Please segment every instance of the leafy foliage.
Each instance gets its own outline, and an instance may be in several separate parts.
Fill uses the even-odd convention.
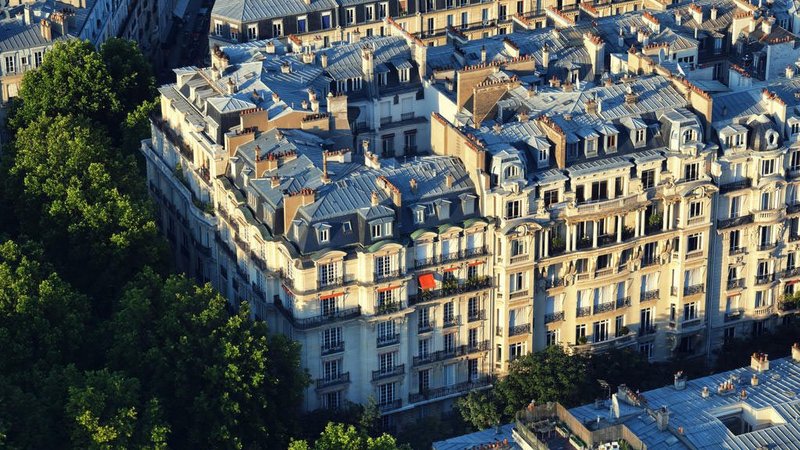
[[[289,450],[410,450],[410,447],[399,445],[393,436],[387,434],[383,434],[374,438],[370,437],[362,431],[358,431],[355,426],[333,423],[329,423],[314,444],[310,445],[307,441],[299,440],[293,440],[289,446]]]

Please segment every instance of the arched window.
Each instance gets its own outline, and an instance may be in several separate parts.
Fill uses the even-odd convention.
[[[519,177],[520,172],[518,167],[514,165],[511,165],[507,166],[504,173],[504,177],[505,179],[509,179]]]
[[[694,140],[694,134],[693,130],[689,129],[683,132],[683,136],[682,143],[688,143],[693,140]]]

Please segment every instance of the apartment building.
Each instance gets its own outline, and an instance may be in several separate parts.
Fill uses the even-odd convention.
[[[154,62],[158,63],[158,53],[171,23],[171,14],[163,14],[163,11],[170,11],[171,2],[148,1],[116,2],[109,0],[87,1],[83,0],[55,1],[41,0],[30,2],[13,1],[3,8],[4,16],[0,20],[0,86],[4,103],[17,95],[22,77],[26,71],[38,68],[42,63],[45,52],[57,41],[68,39],[78,39],[87,40],[97,47],[111,37],[123,37],[137,41],[144,54],[154,58]]]
[[[720,307],[712,318],[711,324],[715,342],[722,343],[742,336],[759,335],[791,316],[797,305],[783,300],[792,297],[799,272],[796,268],[796,243],[800,235],[796,210],[798,192],[795,174],[800,167],[800,145],[798,141],[800,117],[791,105],[797,104],[794,93],[800,88],[800,83],[794,75],[794,68],[789,68],[784,79],[763,89],[753,89],[715,97],[715,128],[723,153],[719,160],[721,168],[720,191],[716,211],[717,230],[714,261],[719,261],[719,279],[713,295],[720,299]]]

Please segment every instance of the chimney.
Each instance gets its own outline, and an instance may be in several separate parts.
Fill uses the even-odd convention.
[[[485,46],[482,46],[481,49],[480,55],[481,59],[481,63],[486,63],[487,57],[487,52]]]
[[[310,5],[312,4],[312,0],[303,0],[306,5]]]
[[[327,68],[328,64],[328,57],[327,53],[321,53],[320,56],[320,63],[322,68]]]
[[[317,97],[317,95],[313,89],[309,89],[308,92],[309,101],[312,112],[317,113],[319,113],[319,105],[320,107],[319,101]]]
[[[690,12],[694,21],[696,22],[696,26],[703,23],[703,10],[701,6],[692,3],[689,7]]]
[[[67,36],[69,31],[68,26],[68,22],[66,14],[62,11],[60,12],[56,12],[51,15],[51,19],[58,25],[59,25],[61,36]]]
[[[674,374],[674,388],[677,390],[684,390],[686,387],[687,378],[683,371],[680,371]]]
[[[794,343],[791,349],[791,356],[793,361],[797,363],[800,363],[800,343]]]
[[[454,178],[451,173],[450,175],[449,172],[445,177],[445,184],[448,189],[451,188],[452,188],[454,182]]]
[[[624,37],[624,31],[621,27],[619,30],[618,39],[618,45],[621,49],[622,48],[625,46]]]
[[[682,22],[682,15],[680,11],[676,11],[675,14],[675,22],[677,26],[681,26]]]
[[[545,71],[548,69],[550,60],[550,53],[547,44],[544,44],[542,48],[542,64]]]
[[[764,353],[756,352],[751,357],[751,368],[758,372],[764,372],[769,370],[769,362],[768,355]]]
[[[596,98],[591,98],[585,102],[585,107],[587,115],[588,114],[596,115],[597,113],[597,103]]]
[[[772,30],[772,27],[775,21],[774,17],[770,17],[768,18],[764,18],[762,21],[762,32],[765,34],[770,34]]]
[[[310,104],[309,104],[308,100],[304,99],[301,102],[301,109],[305,110],[309,109]]]
[[[657,427],[659,431],[665,431],[668,429],[669,421],[669,412],[666,406],[663,406],[656,411],[656,417]]]
[[[237,87],[235,83],[231,77],[229,77],[226,86],[227,93],[228,95],[232,95],[236,93],[237,91]]]
[[[409,181],[409,183],[410,189],[412,193],[416,193],[417,189],[417,183],[416,179],[412,178]],[[798,348],[798,352],[800,352],[800,348]]]
[[[23,21],[26,26],[28,26],[32,25],[32,11],[30,5],[31,4],[25,4],[23,10]]]
[[[785,74],[786,78],[789,79],[793,78],[795,75],[795,67],[791,64],[786,67]]]
[[[757,374],[752,374],[751,379],[751,386],[758,386],[759,382],[759,379]]]
[[[606,87],[612,87],[614,82],[613,79],[610,75],[606,77],[604,81],[604,86]]]
[[[523,123],[529,121],[529,116],[527,111],[523,111],[518,114],[518,121]]]
[[[350,43],[352,44],[356,44],[360,42],[361,33],[360,32],[358,28],[355,31],[351,32],[350,37]]]
[[[285,62],[281,64],[281,73],[286,74],[288,74],[292,72],[291,64],[287,62]]]
[[[373,50],[371,46],[364,46],[361,50],[362,73],[365,81],[370,84],[373,80],[374,74],[374,59]]]
[[[628,85],[626,89],[626,93],[624,97],[625,99],[625,103],[630,104],[636,104],[638,101],[638,94],[635,93],[630,85]]]
[[[330,183],[330,179],[328,175],[327,167],[328,161],[328,152],[323,150],[322,155],[322,169],[323,173],[321,177],[321,179],[322,183],[326,184]]]
[[[717,19],[718,9],[716,6],[712,6],[710,10],[710,20],[715,20]]]
[[[271,188],[276,188],[281,185],[280,184],[281,182],[280,177],[276,176],[272,176],[270,180],[271,180]]]
[[[313,64],[315,60],[315,55],[310,49],[302,54],[302,59],[304,63],[305,64]]]
[[[40,22],[40,30],[42,38],[46,41],[52,41],[52,31],[50,21],[46,19],[42,19]]]
[[[363,139],[361,145],[362,143],[362,149],[364,153],[365,154],[369,153],[370,143],[371,142],[367,139]]]
[[[316,190],[308,188],[304,188],[297,192],[284,194],[284,230],[289,230],[289,226],[295,218],[297,211],[300,207],[312,204],[316,199]]]
[[[378,191],[372,191],[371,196],[371,205],[374,207],[379,205],[380,203],[380,198],[377,192]]]
[[[275,46],[274,42],[270,40],[266,43],[265,50],[267,54],[275,54],[276,49]]]

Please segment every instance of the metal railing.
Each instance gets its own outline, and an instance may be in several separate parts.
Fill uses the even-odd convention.
[[[392,345],[399,344],[400,340],[400,335],[397,333],[383,336],[378,336],[376,339],[376,345],[378,348],[387,346]]]
[[[361,316],[361,306],[342,309],[332,313],[325,314],[304,318],[296,318],[291,311],[285,308],[280,298],[275,298],[275,307],[297,328],[303,330],[308,329],[343,320],[349,320]]]
[[[413,403],[445,397],[452,395],[464,393],[487,386],[491,383],[491,377],[482,377],[474,380],[460,383],[451,386],[447,386],[431,389],[424,389],[417,393],[413,393],[409,395],[409,403]]]
[[[372,371],[372,381],[376,381],[397,376],[403,375],[405,371],[405,364],[399,364],[392,367]]]
[[[752,179],[748,177],[740,180],[736,180],[731,182],[721,184],[719,188],[721,194],[723,194],[737,190],[743,189],[752,186]]]
[[[492,279],[489,277],[481,277],[468,280],[464,283],[451,287],[445,287],[438,289],[424,290],[407,298],[410,305],[432,300],[443,298],[466,293],[473,292],[486,289],[492,287]]]
[[[752,213],[746,215],[725,219],[718,220],[717,229],[723,229],[728,228],[745,225],[753,223],[754,219],[754,215]]]
[[[394,279],[404,275],[398,268],[393,270],[387,270],[374,273],[374,279],[376,282],[386,280]]]
[[[486,318],[485,310],[474,310],[468,312],[468,322],[473,322],[485,320]]]
[[[704,284],[694,284],[696,285],[686,286],[684,288],[684,296],[687,296],[702,293],[704,292]]]
[[[727,289],[734,289],[743,288],[745,282],[744,278],[740,278],[736,279],[729,279],[727,282]]]
[[[517,335],[530,333],[531,327],[529,323],[527,324],[518,325],[509,328],[509,336],[515,336]]]
[[[449,317],[445,317],[443,321],[443,328],[449,328],[451,327],[460,325],[460,316],[453,316]]]
[[[324,356],[343,352],[345,347],[344,345],[344,341],[338,341],[340,342],[328,344],[321,347],[321,355]]]
[[[576,317],[581,317],[590,316],[592,313],[592,308],[591,306],[587,306],[585,307],[581,307],[576,309]]]
[[[317,379],[316,382],[316,388],[320,389],[337,385],[349,383],[350,381],[350,376],[349,372],[346,372],[334,375],[329,377]]]
[[[640,301],[645,301],[654,300],[659,298],[659,289],[653,289],[655,290],[651,290],[643,292],[641,296]]]
[[[444,255],[436,255],[415,260],[415,268],[419,269],[463,259],[487,255],[488,251],[487,247],[483,246],[481,247],[471,248],[449,253]]]
[[[545,314],[544,319],[545,324],[564,320],[564,313],[563,311],[559,311],[557,312]]]
[[[413,358],[411,363],[415,366],[422,365],[462,356],[473,353],[486,351],[490,350],[490,344],[489,340],[485,340],[472,345],[464,345],[456,346],[450,349],[446,349],[415,356]]]
[[[756,275],[755,280],[756,285],[760,285],[767,284],[773,282],[775,278],[775,274],[763,274],[761,275]]]

